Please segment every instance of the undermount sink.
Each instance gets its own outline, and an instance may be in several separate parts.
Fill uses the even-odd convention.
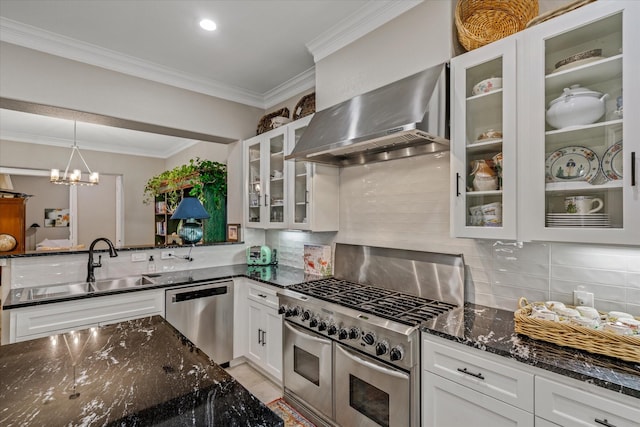
[[[96,292],[102,292],[120,290],[130,288],[142,287],[157,284],[152,278],[147,276],[132,276],[123,278],[99,280],[93,283],[77,283],[53,285],[38,287],[28,288],[20,290],[15,296],[19,301],[23,302],[47,299],[57,299],[76,296]],[[151,275],[152,277],[158,275]]]
[[[92,283],[93,289],[97,292],[130,288],[156,284],[155,281],[145,276],[133,276],[129,277],[115,279],[101,280]]]

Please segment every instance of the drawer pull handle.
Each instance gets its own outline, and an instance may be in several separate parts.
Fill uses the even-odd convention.
[[[483,380],[486,378],[480,373],[476,373],[470,372],[466,369],[468,368],[458,368],[457,370],[462,373],[478,378]]]
[[[267,298],[267,296],[263,294],[258,294],[259,297],[263,298]]]
[[[263,338],[262,331],[263,333],[262,329],[258,329],[258,344],[262,344],[263,346]]]
[[[594,421],[599,424],[609,427],[617,427],[614,425],[609,423],[607,419],[601,420],[596,418]]]

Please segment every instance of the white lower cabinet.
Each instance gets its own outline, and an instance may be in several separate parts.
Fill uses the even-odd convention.
[[[277,380],[282,382],[282,319],[278,312],[278,301],[275,288],[265,285],[258,284],[249,280],[247,289],[248,329],[248,342],[246,358]]]
[[[164,290],[152,290],[148,291],[135,292],[77,300],[10,310],[10,343],[18,342],[43,337],[75,330],[90,328],[153,315],[164,315]]]
[[[535,410],[536,416],[557,424],[568,427],[578,426],[611,427],[640,427],[640,400],[633,406],[627,404],[619,399],[615,400],[548,379],[536,376],[535,387],[535,397],[536,401]]]
[[[425,333],[422,338],[422,427],[488,426],[585,427],[640,427],[640,399],[613,392],[597,386],[546,371]]]
[[[476,351],[445,340],[427,335],[423,338],[422,357],[422,393],[422,424],[426,427],[454,427],[466,425],[491,426],[534,426],[533,403],[533,374],[506,365],[485,357],[481,351]]]
[[[457,427],[461,426],[522,427],[528,426],[533,427],[534,423],[533,414],[471,389],[458,383],[428,372],[423,372],[423,426],[436,427]]]

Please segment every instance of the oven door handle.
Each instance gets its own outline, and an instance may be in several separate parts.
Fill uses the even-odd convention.
[[[336,345],[336,348],[343,352],[345,356],[349,358],[353,361],[370,369],[374,370],[383,374],[393,376],[397,378],[405,379],[409,379],[409,374],[400,371],[389,369],[379,364],[373,363],[358,356],[347,349],[339,345]]]
[[[291,331],[293,333],[304,338],[306,340],[315,341],[324,344],[331,344],[331,340],[326,339],[313,336],[312,335],[305,332],[297,327],[297,326],[285,321],[284,323],[285,327],[289,328]]]

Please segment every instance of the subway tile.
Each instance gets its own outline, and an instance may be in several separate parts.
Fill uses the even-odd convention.
[[[625,273],[624,271],[619,271],[589,268],[577,268],[555,265],[551,265],[551,279],[566,280],[578,282],[607,284],[616,286],[623,286],[626,280]]]
[[[539,277],[521,273],[513,273],[498,271],[494,271],[493,275],[495,284],[501,286],[508,286],[512,288],[518,288],[542,291],[547,293],[549,290],[549,282],[547,277]]]
[[[626,295],[626,288],[623,286],[614,286],[601,284],[581,282],[552,279],[551,284],[551,292],[567,294],[571,295],[571,303],[573,299],[573,291],[581,287],[582,290],[589,292],[593,292],[595,298],[617,301],[625,301]]]

